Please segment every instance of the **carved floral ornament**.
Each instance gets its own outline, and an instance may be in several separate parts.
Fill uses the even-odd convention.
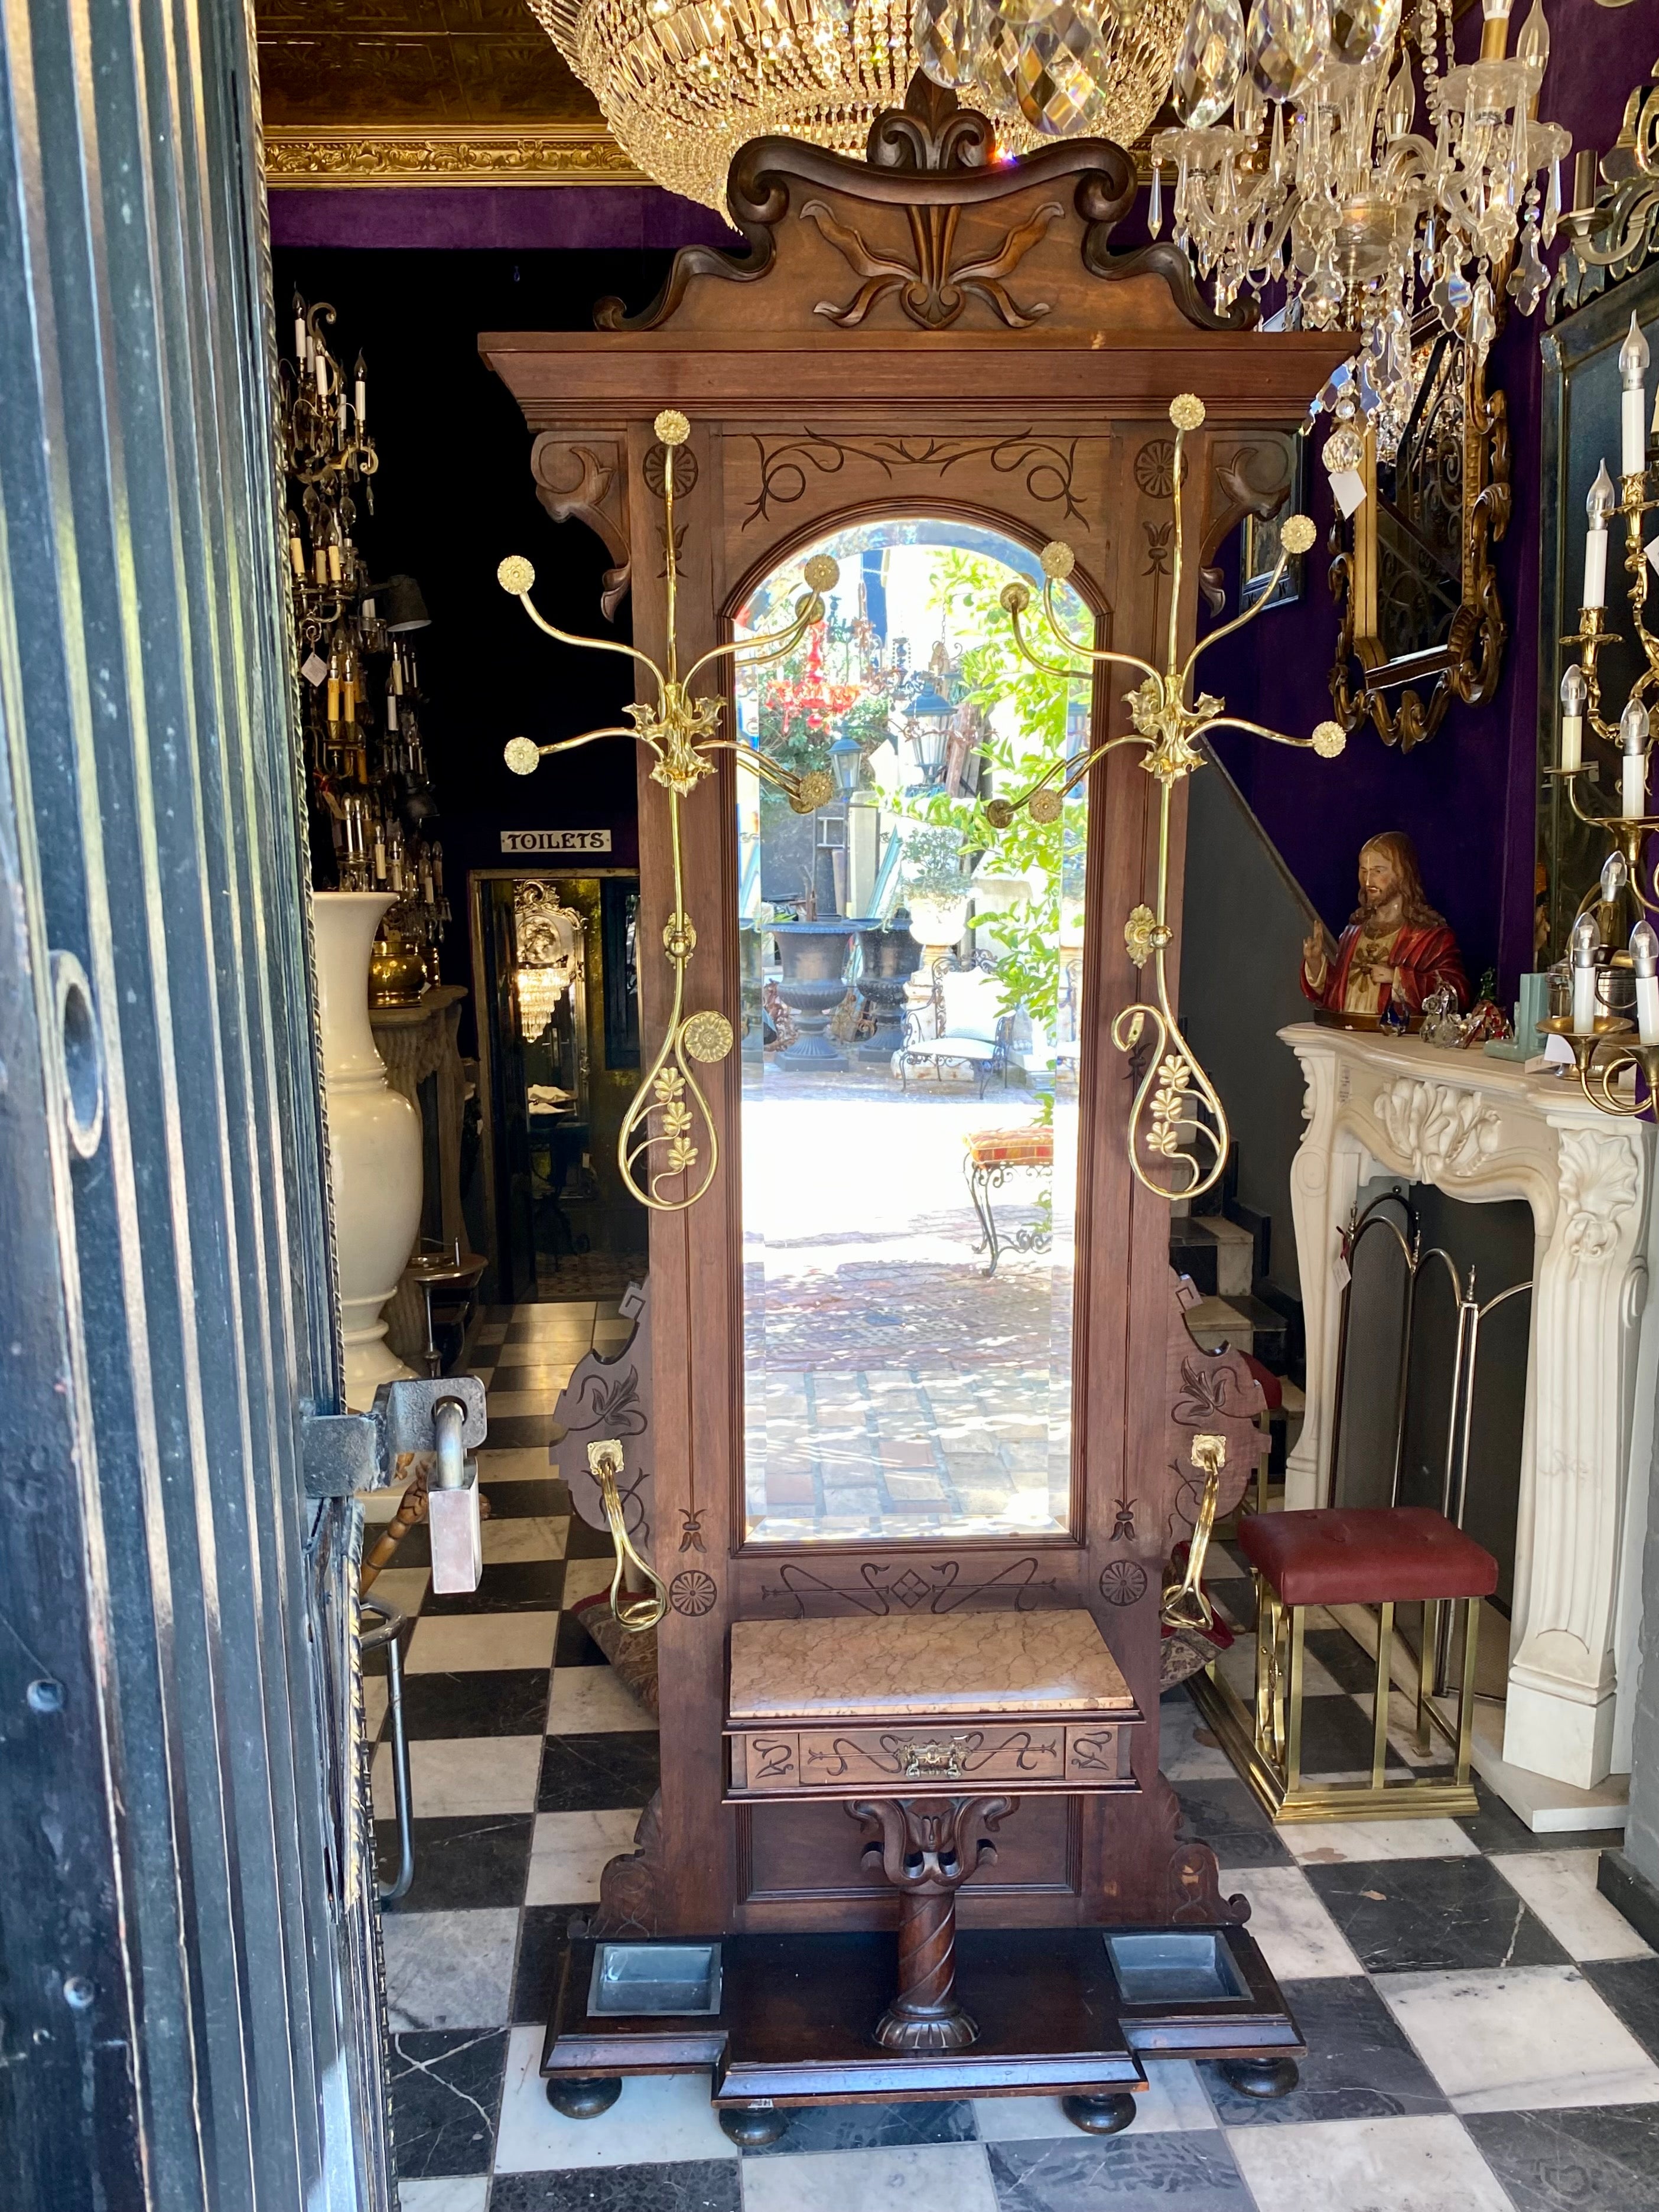
[[[1576,1275],[1582,1263],[1600,1264],[1614,1250],[1623,1233],[1625,1220],[1637,1203],[1639,1188],[1638,1164],[1632,1145],[1617,1136],[1589,1131],[1566,1131],[1560,1135],[1559,1184],[1567,1221],[1562,1233],[1569,1276]]]
[[[1498,1147],[1500,1124],[1498,1112],[1485,1105],[1480,1091],[1461,1090],[1450,1085],[1401,1078],[1379,1092],[1375,1107],[1376,1117],[1413,1181],[1433,1182],[1475,1176]]]

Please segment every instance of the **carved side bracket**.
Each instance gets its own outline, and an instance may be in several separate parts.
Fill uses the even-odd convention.
[[[1225,605],[1224,580],[1214,557],[1232,532],[1248,515],[1266,521],[1279,513],[1291,495],[1296,477],[1293,436],[1281,435],[1214,447],[1200,553],[1199,586],[1211,615],[1220,615]]]
[[[625,458],[619,442],[544,432],[536,438],[532,454],[532,471],[540,503],[556,523],[574,520],[586,523],[601,538],[614,563],[603,578],[600,604],[605,620],[612,620],[631,582],[628,476]]]

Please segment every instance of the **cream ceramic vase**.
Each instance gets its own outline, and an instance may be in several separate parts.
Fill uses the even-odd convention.
[[[369,963],[379,923],[393,899],[378,892],[317,893],[313,902],[324,1084],[328,1113],[330,1165],[345,1364],[344,1395],[349,1410],[367,1411],[380,1382],[411,1376],[388,1347],[382,1310],[396,1289],[417,1237],[422,1200],[422,1143],[420,1117],[410,1100],[391,1088],[370,1028],[368,998]]]

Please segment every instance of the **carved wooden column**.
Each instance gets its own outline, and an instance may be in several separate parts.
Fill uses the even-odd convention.
[[[1004,1796],[871,1799],[850,1803],[847,1810],[872,1835],[862,1853],[866,1863],[878,1859],[887,1879],[900,1893],[897,1993],[874,2028],[876,2040],[886,2049],[913,2052],[961,2050],[977,2040],[979,2028],[954,1995],[957,1889],[982,1864],[997,1858],[991,1832],[1018,1808],[1018,1799]]]

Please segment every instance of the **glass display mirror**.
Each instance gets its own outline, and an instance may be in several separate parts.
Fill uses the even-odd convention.
[[[1073,1301],[1087,811],[1080,790],[1053,823],[991,827],[982,802],[1022,791],[1088,744],[1088,686],[1020,661],[998,595],[1015,576],[1042,586],[1036,555],[998,533],[958,520],[913,519],[862,523],[805,547],[756,587],[737,619],[739,635],[777,629],[802,594],[805,561],[827,551],[841,566],[825,620],[791,658],[744,671],[736,691],[738,939],[742,967],[742,1196],[746,1537],[751,1543],[1062,1535],[1071,1528]],[[743,763],[756,744],[791,769],[828,771],[836,796],[807,815]],[[1072,635],[1092,637],[1092,617],[1069,591],[1063,611]]]

